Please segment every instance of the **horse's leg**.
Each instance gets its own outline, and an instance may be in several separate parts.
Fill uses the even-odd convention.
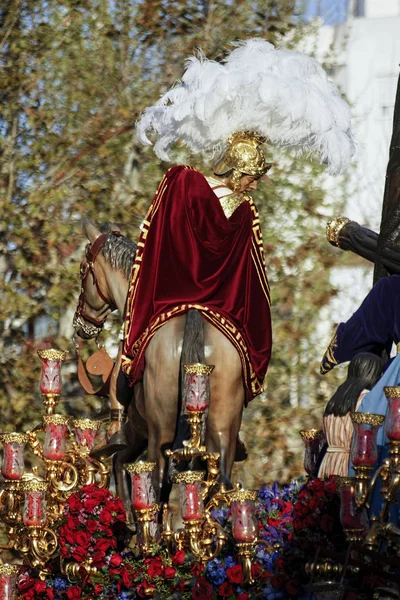
[[[228,488],[232,487],[230,476],[235,456],[236,440],[240,428],[245,396],[242,377],[242,367],[238,352],[226,337],[209,323],[205,322],[204,326],[206,363],[215,365],[215,369],[210,376],[210,401],[207,424],[206,437],[206,444],[207,450],[220,453],[220,463],[221,483]]]
[[[147,427],[140,413],[143,406],[143,384],[140,382],[134,386],[134,398],[128,408],[128,419],[123,428],[124,435],[127,445],[126,449],[117,452],[113,458],[113,472],[116,488],[116,492],[123,502],[128,514],[130,513],[131,503],[131,493],[130,478],[126,472],[124,466],[127,463],[136,461],[147,446]]]
[[[153,480],[157,496],[163,501],[167,500],[170,488],[167,481],[166,460],[164,454],[165,450],[171,447],[175,436],[178,411],[179,379],[180,358],[186,320],[186,316],[171,318],[154,336],[146,351],[145,358],[144,385],[146,418],[148,429],[148,460],[156,462]]]

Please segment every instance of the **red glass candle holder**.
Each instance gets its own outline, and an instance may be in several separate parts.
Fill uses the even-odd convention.
[[[40,390],[43,395],[53,395],[57,396],[60,395],[62,389],[61,370],[61,366],[62,362],[65,358],[67,353],[64,351],[53,349],[46,349],[44,350],[38,350],[38,355],[42,361],[42,365],[40,381]]]
[[[45,437],[43,447],[43,457],[49,460],[63,460],[66,455],[66,439],[70,417],[62,415],[47,415],[43,417],[43,421],[45,428]]]
[[[73,425],[75,429],[75,436],[78,443],[82,448],[86,449],[90,452],[93,448],[98,431],[101,425],[100,421],[98,421],[87,419],[77,419],[73,421]]]
[[[369,526],[369,521],[365,507],[358,508],[356,502],[356,493],[357,477],[349,477],[335,476],[336,487],[340,496],[340,519],[343,529],[345,530],[348,541],[358,541],[366,536]]]
[[[354,431],[351,448],[351,457],[354,467],[373,467],[378,459],[377,438],[377,433],[385,418],[384,416],[370,413],[356,413],[351,413],[351,418],[353,423]]]
[[[255,507],[254,503],[257,498],[258,493],[254,491],[244,490],[240,490],[230,493],[229,498],[231,507],[232,519],[232,533],[234,538],[237,543],[244,543],[255,542],[258,537],[258,524],[255,515]]]
[[[385,426],[385,433],[390,440],[396,441],[400,441],[400,386],[385,386],[384,390],[388,403],[388,411]]]
[[[3,444],[3,460],[1,472],[5,479],[14,480],[20,480],[24,473],[25,468],[24,457],[24,453],[25,445],[29,439],[27,434],[15,433],[6,433],[0,435],[0,440]]]
[[[0,596],[1,600],[16,600],[16,587],[17,577],[19,573],[20,567],[19,565],[0,564]]]
[[[48,485],[46,481],[38,479],[24,481],[22,489],[25,493],[25,500],[23,512],[23,521],[26,526],[31,527],[36,527],[45,526],[47,518],[46,511],[46,494],[48,487]]]
[[[323,430],[311,429],[309,430],[301,430],[299,433],[303,440],[305,446],[304,463],[304,468],[307,474],[317,476],[317,466],[321,450],[326,440]]]
[[[207,365],[200,363],[184,364],[185,376],[184,403],[186,411],[204,412],[208,408],[209,402],[209,376],[215,367],[212,365]]]
[[[180,495],[180,511],[182,520],[186,522],[197,521],[201,521],[205,518],[204,505],[202,495],[203,485],[205,473],[200,471],[189,471],[175,474],[173,482],[179,484],[180,488],[179,497]]]
[[[131,475],[132,491],[132,506],[134,510],[150,509],[156,502],[156,498],[154,488],[152,482],[152,473],[156,465],[156,462],[149,462],[139,461],[136,463],[125,464],[125,470]]]

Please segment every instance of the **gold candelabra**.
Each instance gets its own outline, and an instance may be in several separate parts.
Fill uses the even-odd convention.
[[[51,349],[39,350],[38,354],[42,361],[42,370],[40,384],[44,408],[41,422],[31,431],[24,433],[4,433],[0,435],[4,455],[2,469],[4,480],[0,490],[0,522],[5,530],[8,542],[0,546],[0,550],[15,550],[19,555],[22,563],[37,568],[42,579],[46,576],[46,565],[55,554],[58,548],[57,530],[62,516],[64,505],[70,494],[87,484],[95,483],[100,487],[109,487],[109,467],[100,461],[89,458],[90,446],[100,425],[99,422],[86,419],[74,421],[72,430],[70,417],[54,413],[61,399],[61,364],[67,352]],[[30,473],[25,471],[24,452],[26,444],[30,447],[38,461]],[[44,434],[44,441],[39,440],[39,434]]]

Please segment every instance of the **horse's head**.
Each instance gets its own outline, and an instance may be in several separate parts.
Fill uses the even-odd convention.
[[[92,223],[88,222],[84,226],[84,230],[89,242],[85,249],[85,255],[80,266],[81,290],[76,311],[72,322],[76,332],[81,338],[86,339],[97,338],[101,331],[108,316],[116,307],[110,293],[105,270],[105,261],[101,251],[108,238],[112,235],[120,235],[120,231],[114,231],[102,234]]]

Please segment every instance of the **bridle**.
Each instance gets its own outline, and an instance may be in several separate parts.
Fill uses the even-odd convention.
[[[73,320],[73,326],[75,330],[74,341],[76,346],[75,337],[80,329],[89,338],[97,338],[103,329],[107,316],[102,319],[98,319],[88,314],[85,310],[85,287],[88,276],[91,275],[98,294],[107,305],[111,302],[105,296],[100,287],[94,268],[94,264],[99,253],[104,244],[111,235],[121,236],[120,231],[110,231],[110,232],[102,234],[92,243],[87,244],[85,251],[85,258],[80,267],[81,290],[76,311]],[[110,311],[115,310],[116,306],[111,303]]]

